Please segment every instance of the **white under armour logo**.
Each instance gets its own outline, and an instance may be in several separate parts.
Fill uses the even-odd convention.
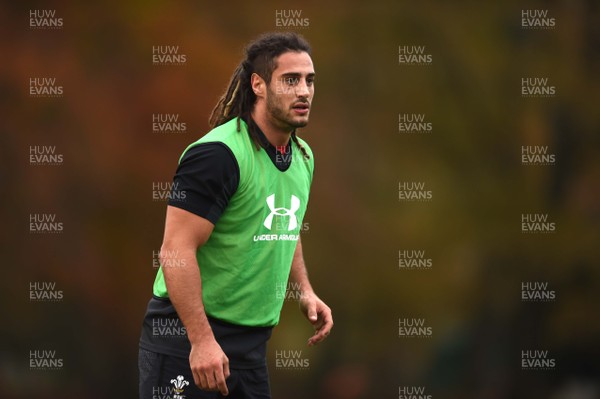
[[[300,202],[299,198],[294,195],[291,195],[291,208],[289,209],[281,207],[279,208],[275,208],[275,194],[271,194],[266,200],[267,203],[271,212],[265,219],[264,226],[271,230],[274,215],[283,216],[289,216],[290,218],[288,226],[288,232],[297,228],[298,224],[297,218],[295,214],[300,207]]]

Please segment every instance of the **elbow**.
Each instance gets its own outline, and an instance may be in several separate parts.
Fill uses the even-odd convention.
[[[183,269],[195,259],[195,251],[190,249],[185,250],[180,248],[162,245],[159,256],[159,262],[164,274],[169,274],[172,270]]]

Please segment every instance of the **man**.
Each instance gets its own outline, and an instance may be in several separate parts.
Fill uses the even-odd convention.
[[[141,398],[165,397],[206,398],[271,398],[266,362],[266,343],[278,321],[288,281],[300,289],[300,308],[316,330],[308,345],[317,344],[327,337],[333,325],[331,310],[314,292],[309,282],[303,258],[300,231],[308,200],[314,165],[312,153],[308,145],[296,135],[296,129],[307,125],[314,92],[314,71],[309,44],[295,33],[275,33],[262,36],[246,47],[244,59],[234,73],[226,91],[217,104],[210,118],[211,131],[184,151],[174,179],[173,192],[167,208],[164,237],[160,255],[161,266],[157,274],[142,330],[139,359]]]

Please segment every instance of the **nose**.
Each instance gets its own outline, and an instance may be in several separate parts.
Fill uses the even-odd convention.
[[[296,96],[298,97],[305,98],[309,96],[310,92],[309,88],[307,84],[306,79],[301,79],[296,86]]]

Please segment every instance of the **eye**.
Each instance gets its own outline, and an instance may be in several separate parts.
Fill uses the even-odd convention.
[[[284,79],[284,83],[290,86],[294,86],[294,85],[298,84],[299,80],[298,78],[294,77],[288,77]]]
[[[310,77],[306,79],[306,81],[308,86],[312,86],[314,83],[314,77]]]

